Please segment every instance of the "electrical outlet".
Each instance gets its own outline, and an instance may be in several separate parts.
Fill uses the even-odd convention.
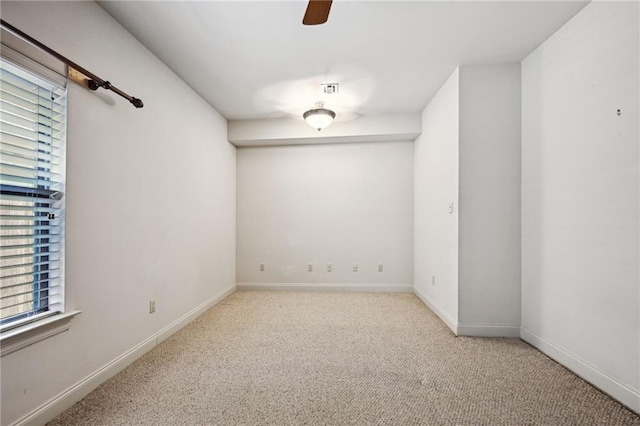
[[[379,264],[378,265],[378,272],[383,272],[383,264],[381,263]]]
[[[156,304],[155,300],[150,300],[149,303],[149,313],[151,314],[155,313],[156,309]]]
[[[432,285],[435,285],[436,283],[436,277],[434,276],[432,276]]]
[[[265,271],[265,265],[264,263],[260,263],[259,268],[260,271],[263,272]]]
[[[308,272],[313,272],[313,264],[309,263],[308,266]]]
[[[333,270],[333,266],[330,262],[328,265],[327,263],[327,272],[332,272]]]
[[[358,272],[358,264],[354,264],[353,267],[352,271],[354,272]]]

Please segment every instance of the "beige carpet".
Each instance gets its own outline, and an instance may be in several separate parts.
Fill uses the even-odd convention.
[[[397,425],[501,424],[590,425],[640,425],[639,417],[525,343],[517,339],[454,337],[444,324],[412,294],[387,294],[292,292],[236,292],[55,419],[51,425],[262,425],[349,425],[372,424]]]

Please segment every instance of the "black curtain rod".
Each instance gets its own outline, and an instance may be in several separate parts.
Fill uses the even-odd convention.
[[[30,36],[0,18],[0,24],[41,49],[63,62],[70,67],[89,77],[88,86],[91,90],[96,90],[101,87],[112,91],[126,99],[137,108],[141,108],[144,106],[142,100],[131,96],[114,86],[108,81],[104,80],[72,61]]]

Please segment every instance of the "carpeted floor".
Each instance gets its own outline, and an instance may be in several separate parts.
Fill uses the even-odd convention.
[[[236,292],[93,392],[53,421],[49,425],[318,425],[373,424],[396,425],[500,425],[544,424],[549,425],[640,425],[639,417],[519,339],[454,337],[444,324],[413,295],[397,294],[297,292]]]

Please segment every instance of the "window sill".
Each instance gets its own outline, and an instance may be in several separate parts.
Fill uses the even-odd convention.
[[[71,312],[57,314],[43,319],[39,321],[27,324],[23,326],[12,329],[0,334],[0,358],[15,351],[60,333],[68,330],[74,317],[83,311],[73,311]]]

